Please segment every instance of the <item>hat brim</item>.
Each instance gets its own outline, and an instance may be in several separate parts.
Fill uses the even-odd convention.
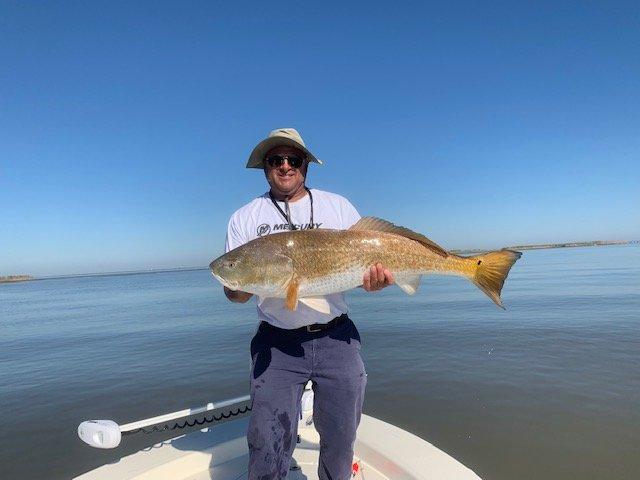
[[[258,144],[253,150],[246,165],[246,168],[257,168],[262,169],[264,165],[264,157],[269,150],[282,145],[294,147],[304,152],[307,156],[307,160],[322,165],[323,163],[320,159],[316,158],[306,147],[292,139],[284,137],[269,137]]]

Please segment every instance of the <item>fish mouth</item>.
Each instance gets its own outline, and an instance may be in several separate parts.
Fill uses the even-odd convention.
[[[212,271],[212,276],[217,280],[224,286],[232,290],[238,290],[239,288],[239,283],[237,282],[231,282],[226,280]]]

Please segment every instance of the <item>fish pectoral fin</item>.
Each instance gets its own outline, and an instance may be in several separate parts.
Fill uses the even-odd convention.
[[[395,282],[403,291],[410,295],[415,294],[418,288],[421,279],[421,275],[417,274],[397,274],[397,272],[394,276]]]
[[[330,306],[327,300],[323,297],[305,297],[298,300],[310,308],[318,311],[325,314],[330,314]]]
[[[286,308],[292,311],[296,311],[298,301],[298,297],[299,281],[295,273],[291,278],[287,286],[285,304]]]

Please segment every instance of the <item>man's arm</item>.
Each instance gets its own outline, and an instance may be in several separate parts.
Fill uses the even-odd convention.
[[[248,292],[238,291],[232,290],[226,287],[222,287],[224,288],[224,292],[227,298],[231,301],[237,303],[245,303],[254,295]]]

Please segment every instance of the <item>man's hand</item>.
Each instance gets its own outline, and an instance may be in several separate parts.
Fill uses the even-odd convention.
[[[368,292],[380,290],[394,283],[394,279],[392,274],[389,270],[384,268],[381,263],[372,266],[364,273],[362,286],[364,290],[368,291]]]
[[[247,292],[239,291],[232,290],[223,286],[225,294],[230,301],[237,303],[246,303],[253,295]]]

